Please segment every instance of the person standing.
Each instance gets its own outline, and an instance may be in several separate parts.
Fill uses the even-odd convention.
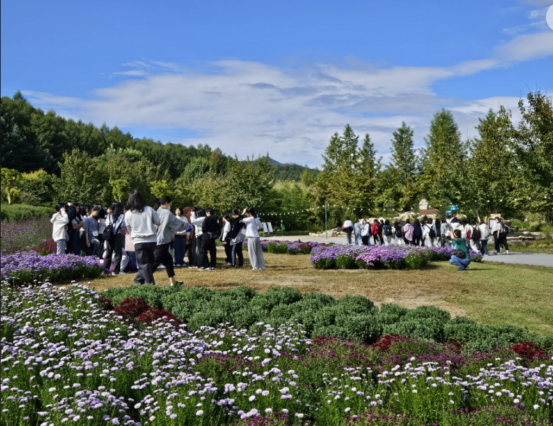
[[[395,221],[393,226],[394,232],[394,244],[397,245],[403,245],[404,243],[403,236],[403,232],[401,227],[398,221]]]
[[[152,265],[152,272],[154,273],[162,263],[165,267],[171,286],[180,286],[184,284],[175,280],[175,276],[173,258],[170,253],[170,249],[173,233],[185,230],[185,223],[174,215],[170,210],[172,199],[168,196],[162,196],[159,201],[159,207],[157,211],[160,223],[157,227],[157,244],[154,251],[154,261]]]
[[[370,241],[371,228],[369,224],[368,224],[366,220],[363,220],[361,226],[362,224],[361,236],[363,245],[368,246],[370,245]]]
[[[194,207],[194,218],[192,222],[195,227],[195,246],[196,262],[198,269],[202,271],[208,269],[207,254],[207,244],[202,243],[204,240],[203,235],[203,223],[206,219],[206,215],[205,211],[201,208]]]
[[[375,219],[371,227],[371,234],[373,238],[373,244],[375,245],[379,245],[380,242],[378,237],[379,227],[380,224],[378,220]]]
[[[160,226],[161,222],[159,215],[154,209],[146,205],[141,193],[137,190],[133,190],[130,194],[127,203],[125,217],[126,227],[130,230],[135,249],[135,253],[138,271],[134,279],[135,284],[155,284],[152,268],[155,257],[155,251],[157,244],[157,233],[156,226]]]
[[[427,247],[434,247],[436,236],[436,230],[433,223],[432,219],[428,219],[425,224],[424,222],[423,229],[423,233],[424,245]]]
[[[353,224],[349,217],[346,217],[346,219],[344,223],[343,222],[342,230],[346,233],[347,239],[347,244],[352,244],[352,240]]]
[[[495,242],[495,253],[500,255],[501,251],[501,246],[505,246],[505,250],[504,254],[509,254],[508,246],[507,241],[507,235],[508,231],[502,219],[503,218],[496,217],[496,222],[492,230]]]
[[[452,246],[451,245],[446,238],[446,237],[450,237],[452,236],[451,231],[452,233],[452,229],[450,223],[445,220],[441,223],[440,229],[441,239],[441,246],[444,247],[450,248]]]
[[[231,236],[230,234],[231,228],[230,217],[228,214],[224,214],[222,219],[224,224],[223,227],[223,231],[220,240],[224,247],[226,259],[225,257],[225,266],[232,266],[231,257],[231,250],[232,248],[230,244],[231,240]]]
[[[415,219],[413,225],[413,245],[418,246],[420,246],[422,242],[423,232],[422,233],[422,228],[418,219]]]
[[[382,228],[382,232],[384,241],[384,245],[389,246],[392,244],[393,234],[393,230],[389,220],[385,220],[383,225]]]
[[[111,212],[107,217],[106,224],[106,228],[110,233],[104,240],[105,250],[103,268],[105,273],[108,273],[113,259],[114,269],[111,275],[125,274],[121,270],[121,264],[123,249],[123,239],[122,230],[126,228],[125,224],[122,204],[119,202],[114,202],[111,207]]]
[[[231,257],[231,267],[236,267],[236,258],[238,258],[238,268],[243,268],[244,261],[243,252],[243,243],[246,237],[246,227],[242,222],[243,216],[240,215],[238,209],[232,209],[232,219],[230,223],[231,227],[230,233]]]
[[[53,214],[50,221],[53,225],[52,239],[56,242],[57,249],[56,254],[66,254],[67,240],[66,241],[67,226],[69,222],[69,217],[65,210],[65,205],[57,203],[55,207],[56,213]]]
[[[475,219],[472,219],[470,222],[468,231],[467,232],[467,237],[468,245],[472,251],[478,252],[482,249],[480,244],[481,238],[480,230],[477,223]]]
[[[101,247],[99,237],[99,227],[98,216],[100,212],[100,208],[96,206],[90,210],[89,216],[85,218],[83,222],[83,226],[85,234],[85,238],[86,246],[88,251],[87,255],[99,256]]]
[[[220,228],[214,211],[211,207],[206,210],[206,217],[202,225],[203,237],[203,244],[205,244],[205,256],[207,261],[207,254],[209,251],[210,263],[206,265],[208,270],[212,271],[216,269],[216,241],[220,235]]]
[[[186,246],[187,234],[186,229],[189,224],[188,220],[184,214],[184,209],[181,207],[177,207],[175,211],[176,215],[176,218],[183,222],[185,229],[181,231],[176,231],[175,234],[174,248],[175,258],[175,267],[181,267],[185,266],[184,258],[186,250]]]
[[[354,224],[355,244],[355,245],[359,245],[359,244],[362,239],[362,224],[361,219],[357,219],[356,223]],[[367,245],[365,244],[363,243],[363,245]]]
[[[407,219],[405,224],[403,228],[403,237],[406,245],[413,245],[414,237],[414,227],[411,223],[410,219]]]
[[[81,236],[80,234],[83,227],[83,219],[80,213],[80,205],[74,206],[75,211],[75,215],[70,224],[69,225],[70,229],[72,229],[72,233],[70,235],[71,242],[70,249],[70,253],[79,256],[81,255]]]
[[[258,231],[261,227],[261,224],[256,217],[255,208],[249,207],[245,209],[244,208],[243,215],[247,216],[240,221],[246,225],[246,237],[248,240],[248,253],[251,265],[252,265],[252,270],[266,270],[262,248]],[[351,230],[348,237],[351,245]],[[350,226],[352,230],[353,228],[350,220]]]
[[[490,236],[488,224],[486,222],[482,222],[478,227],[480,234],[480,251],[482,255],[489,255],[489,251],[487,246],[489,237]]]

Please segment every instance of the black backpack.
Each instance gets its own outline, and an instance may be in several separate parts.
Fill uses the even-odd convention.
[[[479,242],[480,240],[481,234],[479,230],[476,227],[472,229],[471,238],[473,242]]]
[[[105,228],[102,234],[103,240],[108,242],[111,241],[113,234],[113,224],[109,223]]]
[[[384,225],[383,229],[385,237],[386,236],[392,236],[392,229],[390,225]]]
[[[433,226],[431,226],[429,232],[429,236],[431,239],[436,238],[436,232]]]
[[[398,225],[397,227],[396,225],[395,232],[395,236],[398,238],[402,238],[403,236],[402,228]]]

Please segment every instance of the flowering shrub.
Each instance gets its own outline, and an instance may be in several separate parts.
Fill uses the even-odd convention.
[[[151,308],[141,299],[135,298],[127,298],[117,305],[114,310],[115,314],[122,317],[127,320],[133,320],[146,311]]]
[[[101,267],[93,257],[83,257],[72,255],[60,255],[52,254],[43,256],[33,251],[28,252],[22,252],[9,255],[0,254],[0,279],[4,280],[13,285],[20,285],[26,283],[32,283],[38,281],[47,281],[55,282],[83,279],[91,279],[99,277],[102,271]]]
[[[99,296],[98,301],[99,304],[104,310],[109,311],[114,309],[112,302],[110,300],[103,296]]]
[[[333,426],[351,424],[391,424],[409,418],[409,425],[477,425],[502,424],[508,420],[528,425],[545,424],[552,420],[553,362],[549,359],[526,366],[513,351],[454,353],[444,345],[412,339],[393,340],[387,351],[355,341],[330,338],[311,341],[296,322],[275,328],[265,322],[256,324],[250,331],[236,329],[228,324],[212,327],[200,327],[196,332],[161,321],[152,321],[151,327],[136,327],[137,323],[124,321],[114,313],[103,310],[97,301],[99,294],[78,285],[61,292],[48,284],[38,287],[2,288],[0,348],[2,352],[2,370],[0,405],[3,425],[53,424],[153,426],[170,425],[294,425]],[[362,299],[347,299],[348,309],[375,308]],[[292,293],[271,296],[268,300],[296,300]],[[248,297],[248,292],[242,291],[233,295]],[[311,301],[324,301],[324,297],[311,297]]]

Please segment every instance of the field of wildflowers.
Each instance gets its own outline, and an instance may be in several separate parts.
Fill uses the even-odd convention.
[[[27,250],[42,244],[44,240],[52,239],[52,226],[48,218],[34,218],[22,221],[3,222],[0,228],[0,245],[2,254],[9,254]]]
[[[303,328],[295,322],[276,327],[260,322],[246,331],[224,323],[216,327],[200,326],[194,331],[158,310],[144,316],[150,307],[135,300],[125,302],[127,317],[93,290],[77,285],[61,291],[49,285],[17,288],[2,286],[1,325],[2,377],[0,407],[3,425],[56,425],[60,424],[99,425],[111,424],[132,425],[315,425],[320,426],[376,424],[429,425],[478,425],[507,423],[526,424],[551,424],[553,409],[553,362],[544,349],[524,343],[483,352],[469,352],[459,342],[433,343],[391,335],[382,337],[372,345],[333,337],[308,338]]]

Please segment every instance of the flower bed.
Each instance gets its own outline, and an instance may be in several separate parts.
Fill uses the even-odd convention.
[[[451,259],[453,249],[438,247],[394,246],[377,246],[331,245],[333,246],[317,246],[312,249],[311,264],[318,269],[333,269],[337,268],[348,269],[358,268],[363,269],[419,269],[423,267],[430,261],[442,261]],[[483,259],[481,253],[470,250],[472,262],[479,262]]]
[[[310,340],[296,324],[275,328],[261,322],[248,332],[226,325],[217,328],[204,326],[193,332],[165,318],[137,324],[104,309],[105,304],[93,290],[78,286],[60,292],[47,285],[41,287],[3,288],[1,309],[2,319],[1,349],[3,370],[0,401],[3,424],[152,425],[303,425],[326,426],[366,424],[443,425],[484,424],[491,419],[524,420],[526,424],[545,424],[552,419],[553,363],[549,356],[540,355],[531,362],[506,347],[492,352],[459,353],[455,345],[427,343],[416,339],[384,338],[376,346],[330,338]]]
[[[251,287],[238,287],[232,290],[216,291],[205,288],[189,287],[183,288],[133,285],[129,287],[111,288],[101,294],[125,316],[125,312],[131,312],[128,317],[135,317],[150,307],[161,309],[171,313],[193,332],[204,326],[217,326],[221,323],[254,332],[258,329],[257,323],[262,321],[276,328],[292,321],[301,325],[308,337],[322,336],[342,338],[373,343],[383,335],[395,335],[443,343],[457,341],[467,350],[489,351],[498,346],[511,346],[519,342],[531,342],[548,351],[553,351],[553,338],[537,336],[518,327],[508,325],[496,326],[478,324],[465,317],[452,318],[448,312],[433,306],[422,306],[415,309],[408,309],[392,304],[384,304],[379,308],[375,307],[372,301],[362,296],[346,296],[339,299],[320,293],[302,293],[290,287],[274,288],[259,294]],[[517,354],[522,356],[533,351],[529,343],[519,348]]]
[[[0,228],[1,236],[0,246],[2,254],[9,254],[27,250],[40,244],[47,239],[51,239],[52,233],[52,225],[48,218],[39,218],[16,222],[3,222]]]
[[[20,285],[26,283],[32,283],[38,281],[45,281],[56,282],[60,281],[98,278],[101,274],[102,270],[95,259],[91,257],[83,257],[72,255],[61,255],[51,254],[43,256],[36,252],[32,251],[27,251],[8,255],[0,254],[0,279],[7,282],[12,285]]]
[[[288,241],[266,240],[262,240],[261,243],[262,250],[270,253],[283,254],[289,254],[293,255],[298,254],[310,254],[314,247],[323,246],[328,246],[327,244],[323,244],[315,242]],[[243,243],[243,247],[247,249],[247,239]]]

